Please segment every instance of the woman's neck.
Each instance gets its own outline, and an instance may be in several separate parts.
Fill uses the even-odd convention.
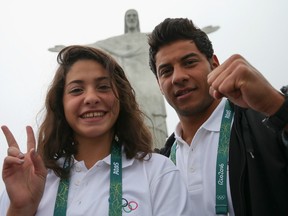
[[[84,161],[86,167],[89,169],[98,161],[103,159],[109,155],[111,149],[111,145],[113,138],[109,137],[108,138],[104,138],[100,139],[99,138],[95,139],[77,139],[78,143],[78,152],[76,156],[75,157],[76,160],[80,161]]]

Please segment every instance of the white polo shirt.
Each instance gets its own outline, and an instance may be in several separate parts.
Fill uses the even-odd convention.
[[[182,132],[180,122],[177,126],[175,132],[175,137],[177,141],[176,154],[176,164],[179,169],[188,188],[191,205],[193,206],[191,215],[208,216],[216,215],[215,211],[216,197],[215,199],[216,191],[216,167],[218,144],[222,115],[225,105],[226,99],[223,99],[209,118],[197,131],[190,145],[190,146],[181,138]],[[230,216],[234,216],[234,212],[231,200],[229,181],[229,168],[227,164],[227,189],[229,213]]]
[[[192,208],[188,200],[188,193],[179,171],[173,163],[167,158],[158,154],[152,154],[152,159],[141,161],[135,159],[127,160],[124,154],[122,154],[122,182],[123,192],[122,196],[128,204],[122,208],[122,215],[133,216],[170,216],[191,215]],[[102,160],[97,162],[93,167],[88,170],[85,166],[83,161],[78,162],[76,161],[71,171],[71,180],[69,188],[67,212],[68,216],[93,216],[97,215],[104,216],[108,215],[109,207],[108,198],[109,200],[110,177],[110,155]],[[59,178],[55,175],[53,171],[49,170],[45,186],[45,190],[36,215],[41,216],[52,216],[54,211],[54,206],[59,182]],[[0,215],[6,215],[7,209],[9,205],[9,199],[5,190],[0,199]]]

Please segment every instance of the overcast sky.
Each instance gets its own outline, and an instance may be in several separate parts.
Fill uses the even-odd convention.
[[[100,1],[94,0],[51,0],[47,1],[31,0],[9,0],[2,3],[0,9],[0,98],[1,102],[0,109],[0,125],[7,125],[12,131],[24,151],[26,151],[26,138],[25,125],[31,125],[37,132],[37,125],[36,120],[37,114],[43,106],[45,94],[57,66],[56,61],[57,53],[48,52],[48,48],[58,44],[68,45],[73,44],[88,44],[124,33],[124,15],[127,10],[132,8],[137,10],[139,14],[141,32],[151,32],[154,27],[166,17],[187,17],[200,27],[211,25],[219,25],[221,29],[208,35],[213,43],[215,52],[220,62],[222,62],[231,55],[235,53],[241,54],[265,76],[274,87],[278,88],[288,84],[287,65],[288,59],[287,55],[288,43],[288,0],[179,0],[175,1],[165,0],[148,1],[138,0],[123,1],[111,0]],[[167,105],[167,123],[169,134],[173,131],[178,119],[173,110]],[[6,154],[7,143],[1,130],[0,135],[0,167],[2,168],[3,160]],[[0,179],[0,191],[3,187],[3,183]]]

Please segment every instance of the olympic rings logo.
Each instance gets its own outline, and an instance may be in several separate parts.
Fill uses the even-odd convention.
[[[135,201],[128,201],[127,199],[123,198],[122,199],[122,208],[124,212],[129,213],[137,209],[138,207],[138,203]]]
[[[225,199],[225,195],[218,195],[216,196],[217,200],[224,200]]]

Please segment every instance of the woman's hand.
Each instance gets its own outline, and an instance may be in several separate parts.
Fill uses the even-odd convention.
[[[1,128],[6,138],[8,144],[7,157],[4,159],[2,175],[8,195],[10,199],[10,206],[7,215],[33,215],[36,213],[37,209],[42,197],[45,185],[47,170],[44,165],[42,158],[37,153],[35,149],[36,143],[34,133],[31,127],[29,126],[26,127],[27,137],[27,153],[22,153],[13,135],[10,131],[7,126],[2,126]]]

